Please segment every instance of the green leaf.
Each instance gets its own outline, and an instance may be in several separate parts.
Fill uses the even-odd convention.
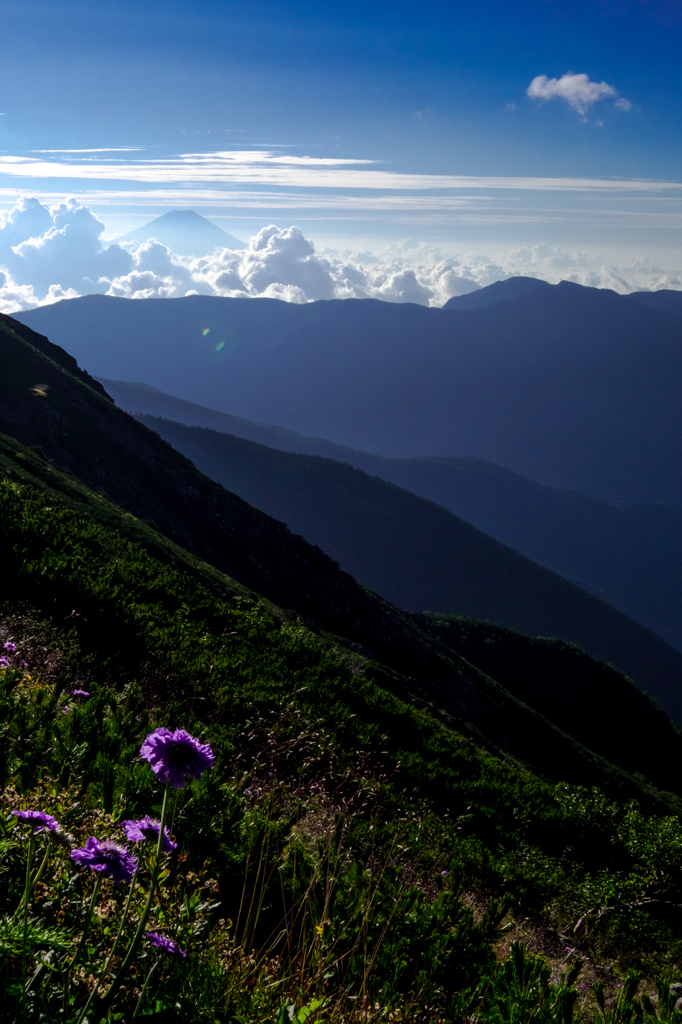
[[[44,947],[61,951],[68,949],[71,944],[71,939],[67,933],[61,929],[44,925],[35,918],[28,921],[26,940],[28,948],[32,949]],[[23,949],[24,935],[24,925],[23,920],[6,917],[0,919],[0,956],[8,957],[21,955]]]

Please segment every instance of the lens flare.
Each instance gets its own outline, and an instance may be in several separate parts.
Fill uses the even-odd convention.
[[[210,333],[210,328],[205,328],[202,330],[202,334],[204,337]]]
[[[221,351],[224,347],[226,342],[222,341],[216,345],[216,351]]]

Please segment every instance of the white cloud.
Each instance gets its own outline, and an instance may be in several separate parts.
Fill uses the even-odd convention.
[[[196,287],[191,271],[164,245],[153,239],[149,239],[143,244],[126,246],[132,260],[132,268],[127,274],[100,278],[101,290],[111,295],[129,298],[165,298],[187,294],[189,290]],[[213,295],[213,289],[202,289]]]
[[[512,276],[534,276],[552,283],[568,279],[584,285],[611,288],[623,294],[637,289],[682,288],[682,270],[659,267],[643,258],[617,265],[597,254],[545,245],[517,248],[492,257],[427,245],[411,239],[376,251],[324,248],[319,251],[298,227],[266,226],[257,233],[244,250],[221,249],[202,259],[180,257],[154,239],[138,245],[104,247],[101,242],[102,225],[89,208],[73,200],[47,208],[35,199],[23,199],[8,214],[0,215],[0,311],[9,312],[92,292],[132,298],[161,298],[197,294],[249,297],[271,297],[299,303],[335,298],[372,298],[384,301],[440,306],[453,296],[461,295]]]
[[[144,147],[134,146],[136,147],[105,147],[78,149],[39,149],[31,150],[31,152],[43,154],[72,154],[89,153],[128,152],[141,151]]]
[[[315,257],[314,246],[297,227],[282,229],[270,224],[251,239],[247,249],[235,251],[222,250],[214,256],[189,262],[194,278],[209,284],[216,294],[229,295],[275,295],[274,289],[288,289],[293,301],[305,301],[334,298],[335,285],[327,264]]]
[[[428,305],[435,294],[432,288],[420,282],[417,278],[414,269],[405,269],[391,276],[384,285],[373,290],[373,297],[395,302],[407,302]]]
[[[31,285],[19,285],[12,279],[10,275],[0,270],[0,313],[8,314],[21,309],[28,309],[43,305],[50,304],[68,298],[74,298],[79,295],[75,290],[64,290],[58,285],[51,285],[45,296],[39,299],[35,294]]]
[[[107,293],[109,295],[133,299],[146,298],[161,298],[174,297],[176,290],[172,276],[162,277],[150,271],[142,271],[134,270],[127,275],[117,278],[111,283]]]
[[[527,89],[527,96],[534,99],[549,100],[556,98],[564,99],[575,110],[582,115],[595,103],[606,98],[617,97],[617,90],[605,82],[598,83],[590,80],[587,74],[578,74],[568,73],[559,78],[550,79],[545,75],[538,76],[533,79]],[[617,98],[615,105],[621,109],[628,110],[632,107],[630,102],[623,98]]]
[[[103,290],[97,285],[100,278],[111,278],[125,273],[133,266],[132,256],[116,244],[105,248],[100,239],[105,225],[95,217],[91,210],[73,198],[47,209],[34,198],[24,198],[0,220],[0,267],[9,272],[18,284],[31,286],[36,294],[47,299],[50,287],[55,284],[76,294]]]
[[[30,238],[39,237],[48,231],[54,225],[50,212],[35,198],[28,198],[22,197],[18,204],[8,212],[0,213],[0,266],[8,258],[13,246],[21,243]]]
[[[8,274],[0,270],[0,313],[9,314],[18,310],[34,308],[41,303],[35,296],[31,286],[21,286],[16,284]]]

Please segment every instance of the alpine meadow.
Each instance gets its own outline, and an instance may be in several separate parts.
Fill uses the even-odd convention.
[[[682,1024],[682,0],[462,0],[455,4],[376,0],[192,0],[4,0],[0,23],[0,1022],[14,1024]]]

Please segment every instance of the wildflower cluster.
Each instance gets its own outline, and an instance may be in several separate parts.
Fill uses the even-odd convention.
[[[17,667],[23,669],[27,669],[27,664],[25,660],[18,656],[17,651],[17,645],[12,641],[5,641],[0,649],[0,668],[10,668]]]
[[[142,745],[139,755],[151,765],[155,778],[164,784],[161,816],[158,820],[147,814],[138,820],[126,819],[119,825],[126,842],[141,845],[141,853],[135,856],[123,841],[90,835],[82,846],[74,848],[73,840],[53,816],[41,810],[17,809],[12,811],[19,825],[29,829],[24,892],[17,913],[23,912],[22,975],[21,997],[22,1016],[25,1020],[29,998],[44,969],[38,966],[32,978],[28,979],[28,963],[32,923],[29,919],[29,902],[48,859],[49,843],[40,868],[32,875],[33,850],[36,837],[43,833],[69,849],[71,861],[94,879],[92,894],[78,945],[74,953],[63,955],[59,963],[51,961],[51,967],[62,979],[64,1014],[73,1003],[70,990],[72,979],[83,969],[80,965],[88,946],[88,935],[98,893],[103,880],[107,879],[116,887],[129,887],[117,934],[84,1007],[73,1020],[77,1024],[92,1024],[108,1017],[145,940],[162,957],[166,955],[182,962],[187,956],[174,937],[146,929],[159,881],[162,856],[172,854],[177,848],[165,824],[169,789],[183,789],[188,779],[197,779],[215,762],[211,748],[181,729],[160,728],[149,734]],[[125,931],[145,844],[153,845],[150,880],[143,909],[136,924],[135,934],[125,950]],[[159,963],[158,957],[150,971],[139,995],[135,1016],[139,1013],[150,980]],[[74,691],[73,696],[85,699],[90,695],[85,691]],[[113,958],[120,946],[119,959]]]

